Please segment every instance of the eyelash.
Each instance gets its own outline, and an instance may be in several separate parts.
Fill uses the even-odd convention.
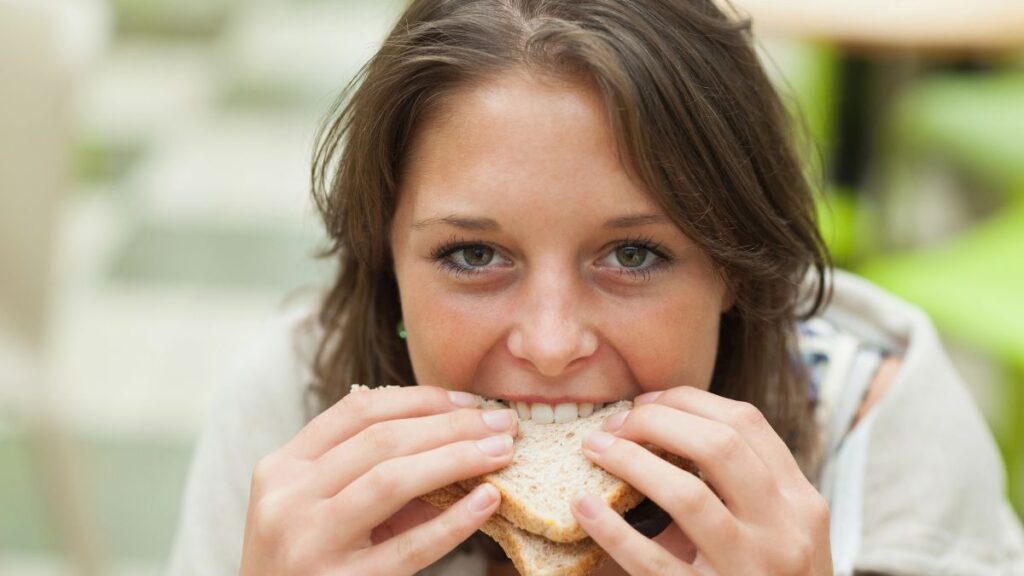
[[[669,256],[662,246],[651,238],[646,236],[637,236],[617,243],[612,249],[613,252],[625,247],[632,247],[644,249],[654,254],[657,258],[655,263],[645,268],[618,268],[620,276],[627,274],[640,283],[645,283],[651,280],[653,273],[659,272],[672,263],[673,258]],[[458,278],[465,276],[472,276],[483,273],[481,269],[476,267],[466,267],[452,261],[447,257],[465,248],[480,247],[494,248],[481,241],[461,238],[454,236],[449,240],[432,250],[430,256],[438,265],[441,270],[452,274]]]
[[[482,273],[479,269],[460,265],[448,259],[449,256],[463,249],[479,246],[485,246],[487,245],[479,241],[469,240],[453,236],[450,240],[436,247],[431,253],[431,257],[442,271],[450,273],[459,278],[466,276],[472,276]]]
[[[635,236],[615,244],[612,249],[612,253],[624,247],[640,248],[654,254],[656,260],[651,264],[643,268],[628,268],[618,267],[618,275],[627,274],[637,281],[642,284],[650,281],[654,273],[663,271],[673,260],[662,246],[652,238],[648,236]]]

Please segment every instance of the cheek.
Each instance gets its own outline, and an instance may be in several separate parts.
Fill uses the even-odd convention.
[[[415,297],[403,298],[403,312],[406,318],[406,327],[409,332],[408,344],[415,375],[419,384],[440,386],[451,389],[467,389],[472,382],[478,367],[499,336],[501,328],[499,318],[509,316],[497,309],[498,303],[467,296],[462,297],[434,289],[428,284],[422,284]]]
[[[703,298],[683,298],[679,297],[641,308],[633,308],[628,316],[617,320],[609,336],[643,390],[655,390],[687,385],[705,389],[709,388],[717,350],[720,312],[717,306]]]

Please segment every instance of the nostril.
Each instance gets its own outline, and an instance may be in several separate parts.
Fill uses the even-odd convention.
[[[551,378],[558,376],[592,355],[597,351],[599,343],[596,334],[588,330],[546,330],[532,330],[527,337],[523,330],[517,329],[509,334],[507,345],[510,354],[517,360],[528,364],[541,375]]]
[[[521,332],[518,330],[514,330],[509,336],[507,343],[508,348],[511,354],[518,359],[525,359],[525,354],[523,348],[523,338]]]

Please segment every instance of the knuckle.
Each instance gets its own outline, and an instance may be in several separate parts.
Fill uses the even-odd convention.
[[[622,430],[638,436],[649,436],[654,435],[653,423],[658,419],[659,415],[664,415],[674,409],[661,404],[646,404],[632,409],[626,418],[622,425]]]
[[[268,455],[259,459],[253,468],[252,477],[252,485],[253,487],[266,485],[275,467],[275,463],[272,455]]]
[[[357,418],[363,418],[372,411],[375,403],[371,397],[373,393],[367,392],[350,392],[341,399],[339,405],[344,411]]]
[[[610,526],[606,522],[602,529],[604,533],[603,539],[605,543],[604,547],[605,547],[609,550],[615,550],[620,549],[625,546],[627,542],[628,534],[626,530],[620,529],[614,526]]]
[[[416,402],[418,406],[429,407],[430,413],[447,412],[454,408],[448,394],[448,390],[440,386],[426,385],[417,385],[405,387],[403,391],[407,390],[409,395],[405,397],[411,402]]]
[[[368,427],[361,433],[365,442],[369,445],[369,449],[377,454],[388,455],[394,454],[397,450],[400,444],[399,439],[401,435],[391,428],[393,427],[387,423],[377,423]]]
[[[395,473],[391,465],[387,462],[383,462],[373,467],[367,474],[367,480],[370,488],[378,494],[389,494],[405,495],[406,483],[404,479],[406,475]]]
[[[738,427],[750,429],[759,429],[767,423],[765,416],[757,407],[750,403],[746,402],[739,402],[735,410],[734,419]]]
[[[646,557],[644,563],[644,568],[647,574],[665,575],[678,573],[678,569],[677,562],[674,557],[669,557],[665,554],[654,554]]]
[[[723,541],[738,542],[742,535],[741,524],[730,514],[712,514],[706,521],[710,532],[718,535]],[[711,502],[710,498],[718,498],[712,495],[705,499],[705,509]]]
[[[281,559],[281,563],[288,573],[312,574],[318,572],[315,566],[315,557],[307,547],[300,544],[301,540],[294,540],[281,548],[280,553]]]
[[[635,426],[641,425],[663,409],[664,405],[654,404],[644,404],[633,408],[632,408],[623,425],[631,424]]]
[[[737,431],[727,426],[716,428],[716,431],[710,434],[707,444],[711,452],[710,457],[717,459],[729,459],[737,455],[742,446],[742,439]]]
[[[252,511],[252,523],[261,541],[278,542],[283,538],[285,525],[291,509],[289,500],[280,492],[263,496],[254,503]]]
[[[677,386],[670,389],[666,392],[668,398],[671,398],[676,401],[684,403],[688,402],[700,396],[700,392],[696,387],[690,386]]]
[[[276,453],[271,453],[260,458],[254,466],[251,478],[251,493],[255,496],[262,494],[265,489],[273,483],[273,479],[277,477],[277,472],[281,465],[281,457]]]
[[[426,540],[421,538],[403,537],[399,537],[396,543],[396,555],[398,556],[400,564],[413,568],[419,568],[429,565],[432,561],[434,556]]]
[[[694,489],[691,487],[680,489],[674,499],[675,499],[684,517],[701,517],[707,509],[710,503],[711,494],[709,490]]]
[[[425,400],[439,406],[447,407],[451,405],[450,399],[448,394],[448,390],[440,386],[429,386],[419,385],[412,388],[424,390],[429,395]]]
[[[445,420],[445,432],[447,433],[447,437],[451,438],[460,437],[460,433],[463,428],[464,416],[461,411],[445,412],[444,422]]]
[[[781,573],[792,574],[801,573],[807,573],[813,562],[813,546],[808,538],[794,538],[788,541],[786,545],[780,548],[778,564],[775,568]]]
[[[830,519],[831,515],[828,501],[819,492],[815,491],[810,498],[810,502],[808,506],[814,526],[817,530],[823,530],[828,528],[830,524]]]

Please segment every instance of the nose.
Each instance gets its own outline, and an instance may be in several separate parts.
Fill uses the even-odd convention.
[[[559,376],[576,360],[592,356],[598,347],[598,336],[587,324],[580,296],[575,293],[571,281],[562,278],[534,283],[539,285],[531,290],[521,315],[508,337],[508,348],[512,355],[530,362],[542,376],[551,377]]]

